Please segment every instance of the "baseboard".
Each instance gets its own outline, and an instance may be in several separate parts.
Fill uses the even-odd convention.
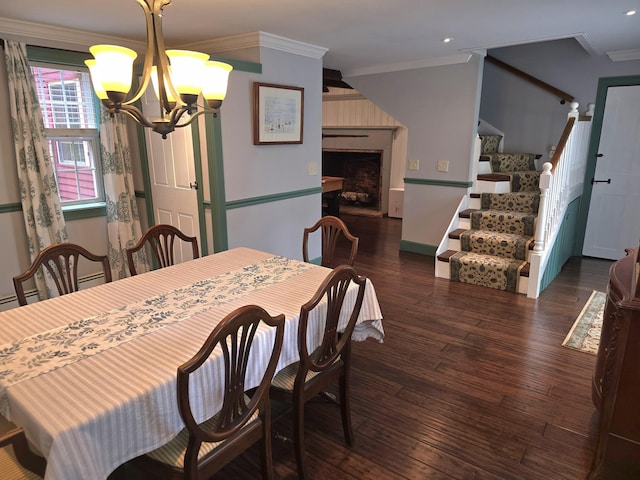
[[[436,256],[437,246],[424,244],[419,243],[405,240],[400,240],[400,251],[403,251],[420,254],[428,256]]]

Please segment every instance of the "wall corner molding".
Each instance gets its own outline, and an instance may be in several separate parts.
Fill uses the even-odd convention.
[[[316,59],[321,59],[328,50],[325,48],[289,39],[265,32],[257,31],[243,34],[209,40],[201,42],[184,45],[183,48],[189,48],[204,51],[213,51],[217,54],[244,49],[266,47],[285,52],[299,55]]]
[[[362,68],[356,68],[351,70],[343,71],[343,78],[351,77],[355,77],[410,70],[415,70],[434,67],[467,63],[472,57],[473,53],[462,53],[462,54],[439,57],[429,58],[416,61],[378,65]]]
[[[127,39],[80,30],[22,21],[0,17],[0,30],[5,38],[24,42],[30,45],[76,50],[87,50],[91,45],[109,43],[123,44],[139,52],[144,52],[146,43]]]
[[[614,62],[627,61],[636,60],[640,60],[640,49],[630,49],[632,50],[615,51],[607,52],[607,56]]]

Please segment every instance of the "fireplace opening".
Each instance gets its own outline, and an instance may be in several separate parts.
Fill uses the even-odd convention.
[[[340,209],[346,213],[353,209],[355,214],[360,210],[374,212],[381,212],[381,170],[382,150],[371,151],[335,150],[322,150],[322,176],[344,177],[343,187],[340,197]]]

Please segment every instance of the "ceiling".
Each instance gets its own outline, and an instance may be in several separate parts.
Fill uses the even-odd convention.
[[[218,38],[260,31],[328,49],[323,62],[326,68],[341,70],[345,75],[390,70],[395,66],[435,62],[447,63],[447,59],[466,53],[505,46],[575,37],[590,55],[598,55],[625,52],[625,58],[640,58],[640,13],[626,17],[625,11],[640,8],[640,0],[399,0],[322,0],[174,0],[164,11],[163,26],[168,47],[177,47]],[[0,20],[11,19],[87,31],[121,38],[120,44],[126,45],[127,40],[143,42],[145,37],[143,12],[134,0],[57,0],[51,3],[40,0],[6,0],[0,6]],[[445,36],[454,38],[450,43],[442,43]]]

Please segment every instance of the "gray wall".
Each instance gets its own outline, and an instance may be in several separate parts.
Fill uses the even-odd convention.
[[[460,200],[466,193],[466,189],[446,184],[453,183],[465,184],[470,181],[473,151],[480,100],[480,85],[483,67],[482,57],[474,55],[468,63],[356,77],[349,77],[345,81],[408,128],[407,159],[419,161],[419,169],[411,172],[405,164],[405,176],[423,183],[405,183],[405,190],[402,240],[432,247],[438,245]],[[437,162],[442,160],[449,161],[449,171],[445,173],[435,171]]]
[[[226,201],[235,201],[321,187],[322,81],[322,60],[286,53],[268,48],[261,48],[260,57],[263,74],[249,74],[241,72],[233,72],[233,83],[223,106],[222,125]],[[321,215],[321,193],[228,210],[227,214],[229,247],[247,246],[298,259],[302,259],[302,235],[304,227],[313,225]],[[252,134],[252,85],[254,81],[304,87],[304,112],[303,143],[286,145],[253,145]],[[320,256],[320,245],[313,243],[309,254],[313,258]],[[316,175],[309,175],[308,163],[316,163]]]
[[[561,105],[557,97],[487,62],[484,73],[480,117],[505,133],[504,152],[527,151],[544,155],[543,161],[547,158],[550,146],[558,143],[570,105]],[[585,112],[588,104],[595,102],[599,78],[640,74],[640,61],[612,62],[607,55],[591,56],[573,39],[559,40],[490,50],[488,54],[542,81],[575,97],[581,113]]]

